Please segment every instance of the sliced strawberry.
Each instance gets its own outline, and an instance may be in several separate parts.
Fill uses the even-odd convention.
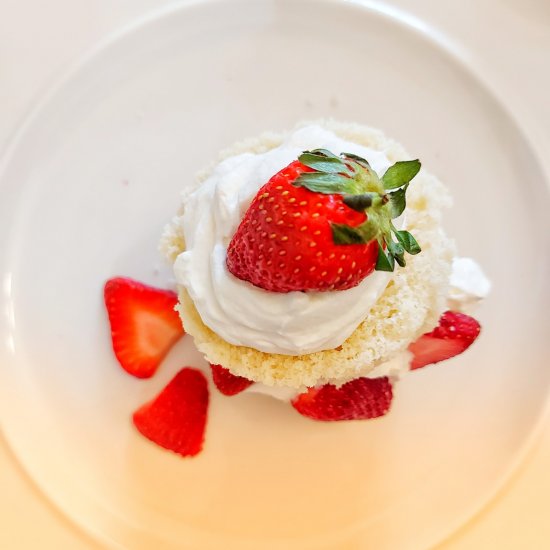
[[[162,447],[184,456],[193,456],[199,453],[202,449],[207,418],[207,411],[209,399],[207,380],[201,371],[187,367],[181,370],[162,391],[156,398],[139,408],[133,415],[133,422],[140,433],[153,442]]]
[[[410,345],[408,349],[414,356],[409,369],[413,370],[448,359],[465,351],[476,339],[480,333],[481,327],[477,320],[463,313],[448,311],[441,316],[438,326],[432,331],[423,335]]]
[[[227,369],[220,365],[215,364],[211,364],[212,377],[215,385],[221,393],[227,396],[233,396],[243,391],[254,383],[253,382],[244,377],[234,375]]]
[[[139,378],[149,378],[155,373],[162,360],[174,344],[184,333],[180,319],[175,309],[177,298],[175,293],[167,290],[157,289],[128,278],[117,277],[107,281],[104,288],[104,297],[110,324],[113,349],[120,364],[128,373]]]
[[[351,381],[338,388],[330,383],[318,388],[310,388],[307,392],[300,394],[291,401],[292,405],[300,414],[316,420],[329,421],[334,421],[360,419],[370,419],[385,415],[389,411],[393,397],[392,386],[388,377],[374,378],[374,379],[363,377]]]

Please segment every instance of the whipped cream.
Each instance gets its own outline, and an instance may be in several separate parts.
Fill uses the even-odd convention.
[[[264,352],[296,356],[334,348],[342,344],[353,332],[382,293],[392,277],[392,273],[375,271],[354,288],[342,291],[271,293],[237,278],[228,271],[226,264],[226,249],[242,218],[257,192],[272,176],[298,157],[305,150],[319,148],[328,149],[337,154],[349,152],[367,159],[375,171],[381,176],[392,163],[385,154],[342,139],[317,124],[296,129],[280,146],[261,154],[245,153],[228,158],[221,162],[197,190],[184,197],[183,231],[187,249],[177,257],[174,266],[176,281],[187,289],[204,324],[226,341],[234,345],[251,347]]]
[[[452,270],[450,281],[450,289],[448,301],[449,309],[460,311],[466,313],[471,312],[479,302],[489,294],[491,287],[491,283],[477,263],[470,258],[464,257],[458,257],[453,259]]]

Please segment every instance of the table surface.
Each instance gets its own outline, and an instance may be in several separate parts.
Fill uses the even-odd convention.
[[[482,80],[508,108],[525,132],[550,179],[550,109],[550,3],[546,0],[407,0],[391,0],[385,4],[404,10],[440,31],[459,48]],[[100,39],[133,19],[170,2],[160,0],[0,0],[0,147],[0,151],[32,102],[72,63]],[[550,417],[546,417],[535,445],[512,479],[486,509],[440,546],[440,550],[460,550],[495,548],[505,550],[548,548],[550,543],[550,523],[547,516],[550,503]],[[99,546],[84,535],[49,504],[26,476],[4,442],[0,438],[0,515],[2,522],[0,533],[0,548],[19,549],[35,548],[48,549],[98,550]]]

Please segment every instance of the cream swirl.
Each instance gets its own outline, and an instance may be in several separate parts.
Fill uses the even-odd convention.
[[[177,282],[186,288],[204,324],[226,341],[234,345],[250,347],[265,352],[296,356],[334,348],[342,344],[362,321],[388,284],[392,273],[374,272],[352,289],[341,291],[271,293],[233,276],[226,267],[226,249],[250,203],[258,191],[272,176],[298,157],[302,151],[317,148],[329,149],[335,153],[349,152],[366,158],[377,173],[382,175],[391,163],[384,153],[341,139],[332,132],[314,124],[297,129],[279,146],[261,154],[246,153],[230,157],[221,162],[197,190],[184,198],[183,232],[187,249],[177,257],[174,267]]]

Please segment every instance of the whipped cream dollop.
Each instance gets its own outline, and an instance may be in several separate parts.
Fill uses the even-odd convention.
[[[453,259],[451,278],[450,276],[450,290],[448,299],[449,309],[460,311],[466,313],[473,311],[480,301],[486,297],[489,293],[491,288],[491,281],[486,277],[481,268],[473,259],[466,257],[457,257]]]
[[[347,152],[358,155],[368,160],[374,170],[381,176],[392,163],[385,154],[345,140],[316,124],[296,129],[280,146],[261,154],[245,153],[227,158],[219,164],[197,190],[183,198],[184,207],[183,226],[186,248],[176,259],[174,269],[177,283],[186,287],[204,324],[226,341],[234,345],[251,347],[264,352],[291,355],[301,355],[334,348],[342,344],[363,320],[370,309],[382,293],[392,277],[391,273],[375,271],[354,288],[342,291],[273,293],[266,291],[236,277],[229,272],[226,263],[227,247],[247,209],[260,188],[275,174],[294,160],[305,150],[324,148],[336,154]]]

